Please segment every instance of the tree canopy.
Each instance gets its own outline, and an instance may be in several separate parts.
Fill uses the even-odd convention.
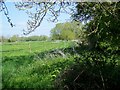
[[[54,41],[55,39],[62,40],[71,40],[80,39],[81,38],[82,40],[84,33],[85,35],[85,30],[84,32],[82,23],[74,21],[70,22],[60,23],[56,24],[56,25],[51,31],[51,37]]]
[[[98,3],[94,2],[87,2],[83,3],[78,3],[76,7],[77,8],[77,12],[72,16],[77,20],[84,21],[88,21],[90,22],[86,24],[86,28],[89,34],[88,33],[89,42],[92,48],[93,47],[101,47],[99,46],[106,47],[108,49],[107,47],[110,46],[112,50],[113,48],[113,47],[117,49],[119,48],[118,44],[120,43],[120,27],[119,29],[120,25],[120,2],[101,2],[103,3],[97,2]],[[104,46],[102,46],[103,44],[104,42]]]

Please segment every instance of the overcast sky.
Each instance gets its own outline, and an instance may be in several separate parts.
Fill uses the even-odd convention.
[[[17,9],[15,7],[13,2],[6,2],[7,8],[8,6],[9,14],[9,15],[13,24],[15,24],[15,27],[12,28],[9,23],[8,23],[6,18],[4,14],[3,13],[2,11],[0,14],[0,19],[3,19],[1,20],[0,21],[0,30],[2,30],[2,32],[0,32],[0,34],[6,37],[11,37],[9,36],[16,35],[23,36],[23,32],[22,30],[26,28],[27,25],[26,24],[28,19],[28,15],[24,12],[26,11],[20,11]],[[47,16],[43,21],[40,27],[38,27],[35,31],[28,35],[28,36],[33,35],[45,35],[49,36],[50,35],[50,31],[54,26],[55,28],[56,23],[50,22],[51,21],[47,21]],[[57,23],[60,23],[65,22],[69,20],[70,20],[70,15],[63,13],[65,14],[61,14],[59,18],[58,17],[59,21]]]

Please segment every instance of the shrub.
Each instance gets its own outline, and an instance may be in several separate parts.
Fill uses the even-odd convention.
[[[56,87],[60,87],[60,89],[64,89],[75,90],[79,89],[86,90],[101,90],[116,89],[120,88],[120,76],[120,65],[117,64],[119,63],[118,61],[120,58],[120,56],[116,55],[107,55],[103,53],[96,51],[87,51],[80,53],[80,56],[74,58],[75,62],[72,66],[65,71],[61,73],[59,77],[56,79],[55,84]]]

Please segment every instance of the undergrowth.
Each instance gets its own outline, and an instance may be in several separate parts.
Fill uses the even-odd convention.
[[[59,90],[92,90],[110,90],[114,89],[119,90],[120,88],[120,56],[116,54],[109,54],[97,51],[90,51],[86,50],[88,51],[81,51],[83,52],[79,53],[79,56],[75,56],[74,59],[74,61],[75,63],[65,71],[64,71],[56,78],[55,83],[55,87],[59,87]]]

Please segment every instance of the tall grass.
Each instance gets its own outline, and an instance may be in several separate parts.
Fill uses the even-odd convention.
[[[58,74],[73,64],[73,58],[70,56],[71,59],[65,58],[63,58],[59,56],[57,57],[51,58],[48,60],[49,59],[37,60],[31,62],[33,63],[28,63],[26,62],[30,60],[25,60],[24,64],[23,61],[19,62],[19,63],[15,61],[11,62],[12,61],[6,61],[3,66],[3,88],[39,88],[43,89],[47,88],[51,89],[49,88],[54,88],[54,83],[53,83]]]
[[[61,41],[63,42],[25,42],[9,43],[3,44],[3,50],[2,71],[2,78],[3,89],[8,88],[30,88],[49,89],[53,89],[54,87],[54,81],[57,76],[67,68],[72,65],[73,61],[73,57],[71,55],[67,55],[67,53],[65,58],[57,53],[53,53],[57,50],[68,48],[73,43],[71,42],[65,42]],[[32,52],[27,51],[29,50],[30,47]]]

